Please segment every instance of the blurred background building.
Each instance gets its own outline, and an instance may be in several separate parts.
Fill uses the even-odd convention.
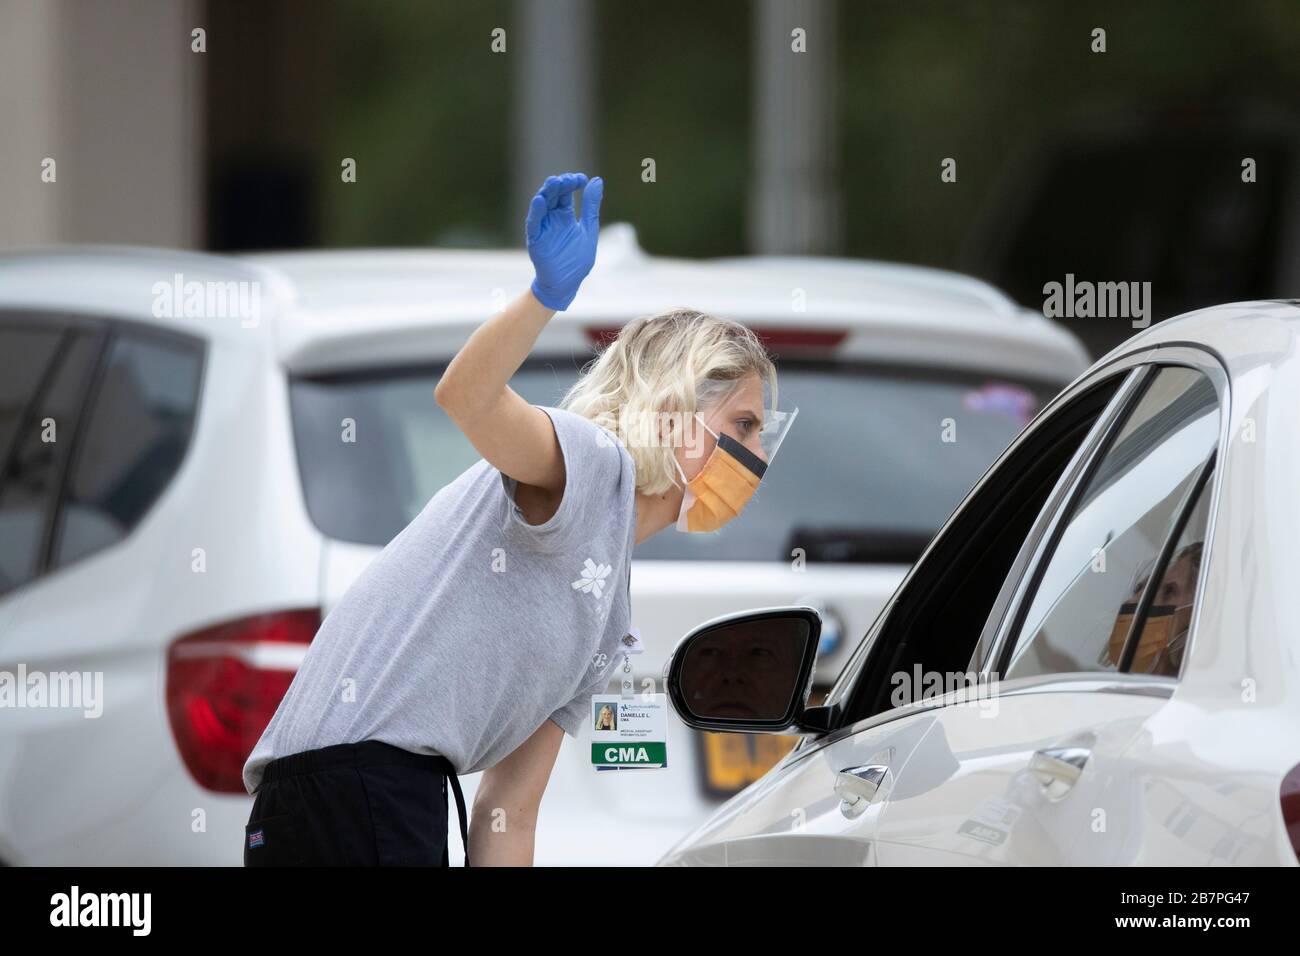
[[[123,242],[222,250],[299,247],[519,245],[526,200],[547,173],[582,168],[608,181],[604,220],[632,222],[647,250],[665,255],[830,254],[934,265],[983,276],[1035,309],[1049,280],[1151,281],[1155,319],[1216,302],[1297,294],[1300,284],[1300,5],[1292,0],[1063,5],[1017,0],[992,4],[849,2],[845,0],[635,0],[463,0],[373,4],[355,0],[0,0],[0,247],[78,242]],[[1065,320],[1096,354],[1135,332],[1127,320]],[[356,182],[342,181],[343,160],[356,160]],[[941,180],[944,160],[955,159],[956,181]],[[55,159],[55,182],[42,179],[45,160]],[[1105,52],[1093,52],[1097,28],[1105,30]],[[1254,161],[1255,182],[1242,182],[1247,159]]]

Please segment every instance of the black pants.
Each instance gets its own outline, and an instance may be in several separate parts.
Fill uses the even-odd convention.
[[[358,743],[334,745],[276,759],[267,763],[244,834],[244,866],[449,866],[447,785],[449,780],[456,799],[462,842],[468,867],[467,818],[463,795],[452,764],[444,756],[417,754],[373,739]]]

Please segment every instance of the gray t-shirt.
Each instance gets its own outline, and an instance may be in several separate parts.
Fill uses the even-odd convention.
[[[565,462],[565,487],[557,512],[541,525],[528,525],[514,501],[514,482],[482,459],[434,495],[417,516],[373,560],[324,619],[284,697],[242,770],[246,790],[252,794],[269,759],[336,744],[379,740],[416,753],[443,753],[461,775],[487,769],[511,753],[549,718],[573,737],[590,718],[590,694],[603,692],[622,658],[622,638],[630,631],[629,567],[635,539],[635,473],[631,455],[607,430],[572,412],[543,406],[553,424]]]

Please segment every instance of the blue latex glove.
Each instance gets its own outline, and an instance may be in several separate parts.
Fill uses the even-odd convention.
[[[599,227],[599,213],[603,192],[603,181],[599,176],[589,180],[583,173],[568,173],[548,178],[530,204],[525,226],[527,250],[535,269],[535,278],[530,286],[534,295],[545,307],[558,311],[566,309],[576,296],[579,286],[594,265]],[[573,202],[574,192],[584,187],[581,219],[577,218]]]

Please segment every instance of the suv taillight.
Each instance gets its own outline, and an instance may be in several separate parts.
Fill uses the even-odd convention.
[[[277,708],[322,620],[318,608],[267,613],[231,621],[180,637],[170,645],[167,655],[166,697],[169,720],[180,755],[195,780],[205,788],[219,792],[246,793],[242,778],[243,765]]]
[[[1280,801],[1285,826],[1293,850],[1300,862],[1300,765],[1296,765],[1283,779],[1280,788]]]

